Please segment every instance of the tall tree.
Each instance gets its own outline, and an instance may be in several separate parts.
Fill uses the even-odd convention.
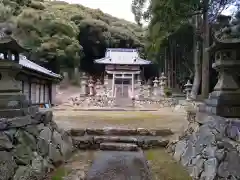
[[[144,11],[144,7],[147,1],[148,0],[133,0],[132,7],[132,11],[135,15],[135,18],[138,23],[141,24],[142,20],[149,20],[149,25],[148,27],[151,41],[153,45],[151,46],[156,52],[156,47],[160,47],[161,42],[165,37],[174,32],[181,26],[186,23],[197,15],[203,20],[198,22],[202,22],[201,27],[203,44],[202,50],[203,54],[202,75],[202,93],[204,98],[208,95],[209,87],[209,55],[206,49],[209,45],[209,25],[210,21],[214,21],[219,14],[225,9],[232,5],[238,5],[240,1],[230,0],[171,0],[151,0],[148,7],[146,11]],[[195,70],[197,77],[195,77],[195,81],[198,81],[194,83],[195,88],[192,89],[195,90],[191,93],[196,97],[196,93],[199,86],[199,81],[201,73],[199,70],[199,60],[194,58],[195,66]],[[197,47],[195,49],[194,51],[197,51]],[[194,47],[196,47],[196,43]]]

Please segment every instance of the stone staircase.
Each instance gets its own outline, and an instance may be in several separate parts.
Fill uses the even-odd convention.
[[[169,137],[174,133],[169,129],[152,129],[150,130],[142,128],[132,129],[125,128],[121,128],[107,127],[108,128],[95,129],[97,128],[79,129],[73,129],[69,130],[69,133],[72,137],[74,145],[77,149],[92,150],[96,150],[119,151],[137,151],[141,149],[159,148],[166,147],[169,142]]]

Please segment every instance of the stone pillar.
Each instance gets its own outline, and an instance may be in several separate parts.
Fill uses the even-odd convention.
[[[165,91],[167,76],[166,78],[163,71],[161,74],[161,77],[159,78],[160,80],[160,94],[161,96],[165,96]]]
[[[86,96],[87,94],[87,77],[85,72],[82,73],[81,84],[81,95]]]
[[[112,97],[114,97],[114,94],[115,90],[114,92],[115,87],[114,89],[115,85],[115,74],[113,72],[112,85]]]
[[[89,83],[88,87],[89,85],[89,96],[94,96],[94,82],[92,78],[92,76],[90,76]]]
[[[16,75],[20,72],[21,68],[19,64],[9,60],[1,60],[0,67],[0,118],[12,118],[18,116],[25,116],[28,112],[29,108],[28,108],[30,104],[25,95],[21,93],[21,82],[16,80]]]
[[[153,82],[154,83],[153,86],[153,94],[154,96],[158,96],[158,79],[156,76],[155,79]]]
[[[132,74],[132,98],[136,97],[135,96],[134,87],[134,82],[135,84],[134,79],[134,74]]]
[[[192,85],[189,79],[185,85],[184,85],[186,93],[186,100],[189,101],[191,100],[190,96],[192,87]]]

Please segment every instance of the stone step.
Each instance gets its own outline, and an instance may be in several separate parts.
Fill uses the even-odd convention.
[[[139,148],[136,144],[124,143],[101,143],[100,146],[100,150],[109,151],[138,151],[139,149]]]
[[[133,129],[127,128],[120,128],[108,127],[106,128],[96,128],[78,129],[71,129],[69,132],[71,136],[82,136],[86,135],[105,136],[163,136],[161,137],[173,135],[173,132],[169,129],[155,129],[137,128],[131,128]]]
[[[23,109],[0,109],[0,118],[11,118],[24,116],[26,115],[26,111]]]
[[[99,149],[99,147],[101,143],[123,143],[134,144],[141,148],[145,149],[161,147],[166,147],[169,142],[170,141],[159,136],[79,136],[77,137],[73,137],[73,142],[76,148],[77,147],[79,149]]]

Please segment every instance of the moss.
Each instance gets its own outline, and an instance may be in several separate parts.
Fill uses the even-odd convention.
[[[188,174],[183,168],[183,167],[174,160],[172,158],[166,151],[165,153],[165,149],[152,149],[154,150],[149,150],[145,152],[146,157],[150,163],[150,168],[152,172],[153,178],[153,180],[191,180],[190,176]]]
[[[67,175],[68,175],[69,172],[63,167],[58,168],[55,172],[54,172],[52,177],[51,180],[63,180],[63,178]]]

